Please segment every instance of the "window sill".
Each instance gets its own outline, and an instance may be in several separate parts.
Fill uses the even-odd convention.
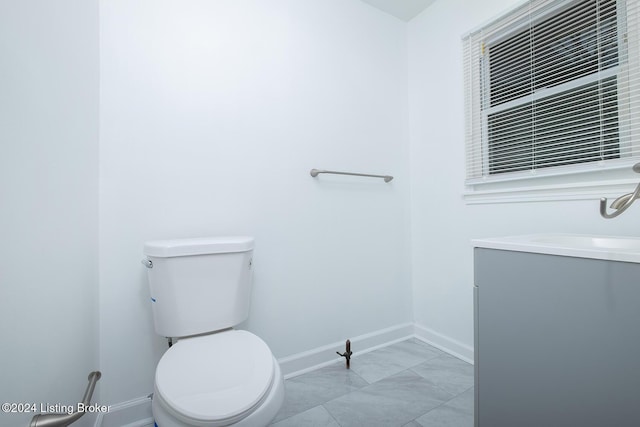
[[[638,183],[638,179],[628,179],[594,181],[526,186],[506,188],[496,188],[485,190],[481,189],[482,184],[467,188],[463,195],[466,204],[524,203],[531,202],[563,201],[578,200],[598,200],[603,197],[614,198],[632,191]]]

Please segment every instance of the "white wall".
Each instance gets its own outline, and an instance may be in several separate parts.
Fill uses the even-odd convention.
[[[0,380],[0,402],[28,402],[41,403],[76,404],[87,387],[87,373],[98,368],[98,273],[97,269],[98,191],[98,2],[83,0],[40,1],[1,1],[0,6],[0,237],[0,335],[2,341]],[[33,414],[0,414],[0,425],[27,425]],[[78,425],[90,425],[90,417],[84,417]]]
[[[213,235],[244,234],[256,236],[253,303],[249,321],[242,326],[260,335],[279,358],[412,320],[410,287],[406,24],[357,0],[311,0],[137,1],[115,0],[101,3],[100,18],[101,99],[100,142],[101,199],[100,246],[101,366],[103,370],[103,402],[112,404],[152,392],[154,368],[167,342],[154,334],[145,272],[140,262],[144,240]],[[394,181],[324,176],[314,180],[308,175],[311,167],[395,175]]]
[[[473,269],[472,249],[469,242],[472,238],[542,232],[569,232],[640,236],[639,207],[634,207],[615,220],[606,220],[599,217],[597,200],[475,205],[466,205],[462,197],[464,186],[464,127],[462,59],[461,36],[517,4],[520,0],[488,0],[480,2],[469,0],[439,0],[408,24],[409,85],[411,170],[411,189],[413,300],[415,321],[419,325],[429,329],[444,342],[459,343],[472,351],[473,341],[472,299]]]

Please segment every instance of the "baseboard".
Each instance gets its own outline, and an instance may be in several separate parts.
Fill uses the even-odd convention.
[[[469,363],[474,365],[474,351],[473,347],[467,345],[450,337],[446,336],[426,327],[414,323],[415,332],[414,333],[416,338],[433,346],[451,355]]]
[[[95,427],[142,427],[153,426],[154,422],[151,410],[151,396],[147,396],[109,406],[109,411],[105,413],[100,413],[96,420]]]
[[[286,379],[344,360],[337,355],[336,352],[344,352],[346,339],[350,340],[354,357],[387,345],[410,338],[414,335],[414,325],[411,323],[406,323],[354,337],[345,337],[345,340],[337,342],[282,358],[278,360],[285,378]]]

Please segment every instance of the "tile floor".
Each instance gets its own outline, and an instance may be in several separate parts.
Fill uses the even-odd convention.
[[[353,358],[350,370],[345,369],[344,363],[338,363],[289,379],[285,381],[285,399],[283,406],[271,425],[275,427],[295,427],[316,426],[339,427],[359,426],[404,427],[473,427],[473,366],[415,339],[410,339]]]

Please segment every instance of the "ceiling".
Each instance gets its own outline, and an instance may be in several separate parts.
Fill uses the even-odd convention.
[[[362,1],[371,5],[404,21],[409,21],[420,13],[436,0],[362,0]]]

